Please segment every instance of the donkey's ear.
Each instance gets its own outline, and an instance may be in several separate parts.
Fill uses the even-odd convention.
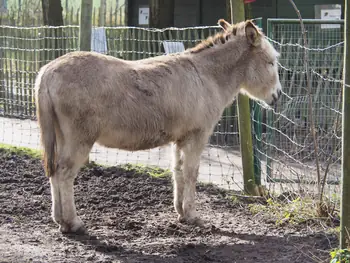
[[[219,19],[218,21],[218,25],[223,28],[224,31],[227,31],[230,26],[231,26],[227,21],[223,19]]]
[[[260,45],[261,41],[261,35],[257,28],[252,21],[251,22],[250,20],[246,22],[245,27],[245,31],[246,37],[248,41],[251,45],[256,46]]]

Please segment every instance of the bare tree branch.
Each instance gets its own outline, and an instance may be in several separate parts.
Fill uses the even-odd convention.
[[[315,153],[315,159],[316,163],[317,175],[318,193],[320,197],[320,201],[322,204],[323,198],[323,190],[321,193],[321,178],[319,161],[318,150],[318,146],[315,127],[314,117],[312,111],[313,113],[313,103],[311,95],[312,95],[312,91],[310,79],[309,65],[308,50],[309,49],[305,48],[304,51],[304,61],[306,76],[308,94],[309,102],[309,110],[310,128],[313,140],[314,149]],[[308,47],[306,32],[302,17],[299,10],[295,4],[293,0],[289,0],[289,1],[295,10],[299,19],[303,37],[304,45],[306,47]]]

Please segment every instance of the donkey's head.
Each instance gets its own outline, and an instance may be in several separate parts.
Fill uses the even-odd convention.
[[[239,66],[243,66],[243,77],[241,93],[245,93],[252,97],[263,101],[270,105],[274,105],[281,95],[282,91],[281,85],[279,80],[277,60],[279,54],[265,37],[261,31],[250,20],[233,25],[231,25],[221,18],[218,23],[222,27],[226,34],[226,38],[240,38],[244,43],[248,47],[239,62]]]

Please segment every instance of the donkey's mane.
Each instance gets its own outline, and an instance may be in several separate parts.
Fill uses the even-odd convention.
[[[210,48],[217,45],[221,45],[227,43],[230,39],[232,36],[236,36],[239,29],[240,28],[244,26],[244,22],[240,22],[232,25],[224,31],[217,33],[213,36],[209,36],[209,37],[198,44],[194,47],[190,49],[189,50],[190,53],[197,53]],[[261,28],[257,27],[256,28],[258,32],[261,36],[264,36],[264,34],[261,29]],[[248,20],[252,22],[254,20]]]
[[[234,25],[230,28],[230,31],[228,32],[221,32],[217,33],[213,36],[211,36],[201,42],[194,47],[190,49],[190,52],[193,53],[197,53],[212,47],[216,45],[224,44],[229,40],[231,35],[235,36],[237,31],[237,27],[238,26]]]

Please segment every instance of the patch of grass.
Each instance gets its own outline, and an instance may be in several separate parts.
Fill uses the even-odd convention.
[[[332,235],[336,235],[339,239],[340,235],[340,226],[334,226],[336,227],[331,227],[327,229],[326,229],[325,233]]]
[[[139,164],[125,164],[118,166],[121,168],[128,171],[134,171],[138,173],[148,174],[150,176],[158,178],[167,177],[171,175],[171,171],[167,169],[163,169],[155,166],[147,166]]]
[[[10,154],[15,154],[21,156],[29,156],[36,159],[40,159],[42,157],[42,153],[41,151],[25,147],[20,147],[14,146],[7,144],[0,143],[0,149],[2,149]]]
[[[330,252],[331,259],[330,263],[350,263],[350,251],[347,249],[336,249]]]
[[[119,167],[128,171],[134,171],[138,173],[142,173],[147,174],[153,177],[166,177],[171,175],[171,171],[167,169],[163,169],[155,166],[148,166],[137,164],[138,165],[132,164],[124,164],[119,166]],[[10,154],[14,154],[22,156],[29,156],[33,158],[38,159],[42,158],[42,153],[41,151],[25,147],[19,147],[7,144],[0,143],[0,149],[1,149]],[[110,166],[107,165],[99,164],[92,161],[91,161],[82,168],[86,168],[101,167],[105,168]]]
[[[311,199],[302,199],[298,197],[291,201],[283,202],[270,198],[266,200],[266,204],[249,204],[248,206],[251,212],[255,215],[260,213],[274,220],[276,225],[295,224],[300,224],[313,219],[319,218],[317,215],[317,210],[315,207],[315,201]]]
[[[112,166],[110,165],[109,165],[97,163],[93,161],[89,161],[89,162],[85,164],[80,168],[83,170],[92,168],[96,167],[107,168]]]

